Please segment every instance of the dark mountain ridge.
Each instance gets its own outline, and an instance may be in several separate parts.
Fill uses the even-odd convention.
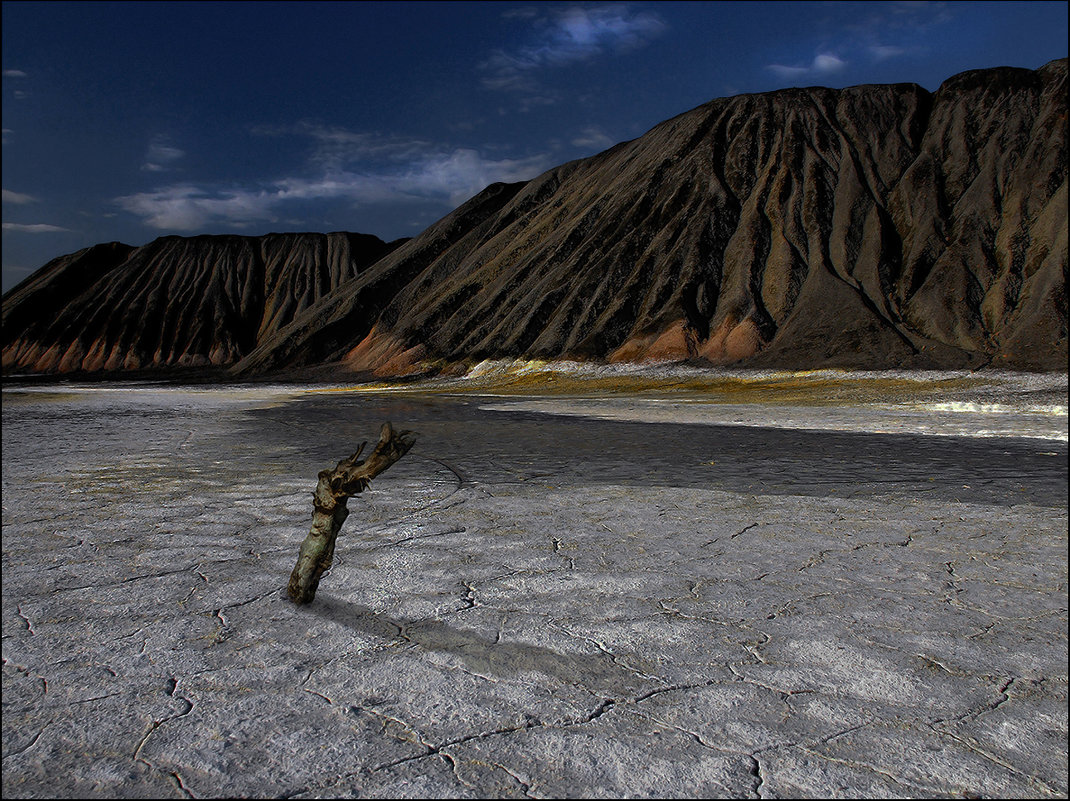
[[[39,372],[107,371],[232,365],[256,345],[397,246],[369,235],[345,233],[294,233],[253,237],[232,235],[164,236],[138,249],[121,243],[98,245],[55,259],[3,297],[4,367]]]
[[[699,363],[790,367],[1067,369],[1067,62],[1064,58],[1035,71],[1005,67],[954,75],[933,94],[913,84],[797,89],[714,100],[598,155],[559,166],[526,183],[491,186],[417,236],[356,267],[326,269],[306,246],[302,274],[325,276],[312,292],[289,281],[249,280],[246,262],[194,238],[169,245],[187,255],[168,261],[161,247],[98,246],[52,262],[4,298],[4,370],[88,370],[188,363],[231,365],[234,375],[254,375],[333,363],[345,371],[398,375],[490,357],[572,358],[602,360],[689,359]],[[148,337],[118,298],[131,296],[135,273],[143,283],[181,283],[186,293],[171,291]],[[47,314],[33,313],[28,286],[65,284],[66,294],[47,296]]]

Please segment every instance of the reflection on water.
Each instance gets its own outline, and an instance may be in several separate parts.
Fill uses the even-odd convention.
[[[179,454],[231,465],[273,464],[277,471],[311,475],[352,452],[361,441],[375,438],[384,420],[419,434],[413,455],[390,473],[422,481],[430,466],[451,471],[469,485],[486,487],[535,481],[558,487],[603,485],[701,487],[741,493],[859,496],[892,494],[985,504],[1067,505],[1067,374],[776,372],[727,373],[675,367],[644,371],[635,368],[510,364],[459,377],[389,386],[216,385],[191,387],[149,384],[4,387],[4,472],[21,458],[21,451],[57,442],[116,461],[119,455]]]
[[[1029,504],[1060,507],[1067,503],[1067,448],[1064,442],[1047,439],[932,436],[914,433],[885,433],[746,425],[695,424],[668,416],[656,424],[644,421],[545,413],[524,408],[525,403],[550,402],[581,407],[596,401],[517,399],[508,403],[455,394],[334,392],[313,394],[285,406],[255,411],[259,424],[249,433],[267,443],[288,443],[300,429],[315,446],[315,464],[337,462],[340,443],[357,443],[374,435],[383,420],[418,433],[411,459],[397,463],[398,474],[421,468],[419,456],[447,465],[466,486],[481,488],[532,483],[554,488],[611,485],[633,487],[639,495],[652,486],[718,490],[755,495],[798,495],[847,497],[886,496],[1000,505]]]
[[[693,401],[665,401],[637,398],[628,400],[608,399],[563,400],[553,399],[528,399],[486,404],[483,409],[499,411],[524,411],[560,415],[641,422],[670,422],[703,425],[722,425],[882,434],[913,434],[956,437],[1016,437],[1067,442],[1067,418],[1065,413],[1042,411],[1021,411],[1005,404],[989,404],[979,410],[976,404],[867,404],[808,406],[801,404],[745,404]]]
[[[496,399],[482,408],[641,422],[671,422],[857,432],[989,437],[1021,437],[1067,441],[1067,374],[985,373],[934,371],[783,371],[761,370],[737,371],[701,369],[682,366],[590,365],[585,363],[493,360],[479,363],[462,376],[410,383],[324,387],[323,392],[454,394]]]

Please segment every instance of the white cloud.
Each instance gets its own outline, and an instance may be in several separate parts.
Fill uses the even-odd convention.
[[[523,6],[505,10],[501,15],[503,19],[533,19],[539,16],[539,10],[533,6]]]
[[[269,193],[244,190],[210,190],[187,184],[166,187],[149,192],[120,197],[115,200],[123,209],[143,218],[146,225],[160,229],[187,231],[195,231],[203,228],[210,223],[222,220],[239,227],[257,221],[271,221],[275,219],[270,210],[272,199]]]
[[[788,62],[767,64],[766,69],[781,80],[798,85],[804,80],[815,82],[855,70],[859,78],[869,78],[878,73],[866,72],[868,67],[899,59],[910,59],[933,49],[947,36],[956,15],[961,15],[966,4],[938,2],[891,2],[858,4],[838,3],[822,4],[823,12],[816,20],[812,30],[823,38],[811,41],[816,54],[811,61]],[[804,31],[802,36],[809,36],[811,31]]]
[[[596,151],[601,151],[613,145],[616,141],[599,128],[595,126],[587,126],[578,133],[571,141],[574,146]]]
[[[414,164],[399,178],[398,188],[406,194],[418,197],[445,197],[454,205],[461,203],[491,184],[497,182],[513,182],[530,179],[550,166],[547,156],[539,155],[522,159],[486,159],[475,149],[459,148],[447,153],[440,153]]]
[[[336,126],[329,126],[313,122],[305,121],[294,125],[276,126],[258,126],[251,131],[255,135],[282,137],[296,135],[312,140],[312,148],[309,158],[310,165],[317,170],[324,172],[336,172],[358,164],[364,165],[369,162],[402,164],[416,161],[439,149],[430,141],[413,137],[385,136],[351,130]]]
[[[37,202],[37,198],[29,195],[12,191],[3,188],[2,193],[2,202],[4,203],[21,204],[19,205]]]
[[[29,224],[3,223],[2,227],[4,231],[32,233],[66,232],[72,230],[63,227],[47,224]]]
[[[144,219],[145,224],[156,229],[199,231],[215,223],[239,227],[258,222],[275,222],[295,205],[304,202],[342,200],[356,204],[383,203],[410,204],[415,201],[436,202],[448,211],[492,183],[527,180],[551,166],[549,157],[543,154],[519,159],[492,159],[471,148],[440,149],[415,140],[380,140],[340,129],[313,129],[315,137],[340,146],[314,162],[317,175],[284,178],[262,187],[212,188],[186,183],[116,198],[115,202],[126,211]],[[378,161],[353,167],[359,153],[379,155]]]
[[[338,169],[350,164],[371,161],[381,161],[403,163],[418,159],[434,147],[431,142],[417,138],[394,136],[378,136],[341,128],[304,123],[297,127],[298,132],[310,137],[315,142],[315,149],[310,160],[325,169]]]
[[[522,18],[533,26],[529,44],[511,50],[497,49],[479,65],[484,87],[501,90],[535,91],[538,85],[532,73],[545,68],[562,66],[590,59],[608,53],[625,51],[642,45],[665,31],[668,25],[656,14],[651,12],[637,12],[622,4],[540,9],[537,13],[509,14],[513,18]]]
[[[874,61],[879,62],[902,55],[906,52],[905,48],[888,45],[875,45],[869,46],[869,51]]]
[[[864,5],[866,12],[855,16],[844,26],[839,44],[843,48],[856,52],[873,63],[880,63],[893,58],[908,57],[924,52],[940,41],[946,33],[940,33],[940,28],[953,21],[958,4],[942,2],[893,2],[884,4],[872,3]]]
[[[157,137],[150,143],[141,170],[152,172],[161,172],[173,169],[173,164],[185,156],[185,151],[168,144],[166,139],[162,137]]]
[[[848,62],[831,53],[824,52],[817,54],[809,65],[803,66],[792,66],[777,64],[766,65],[768,69],[784,79],[793,79],[805,77],[817,77],[834,74],[841,71],[846,67]]]
[[[931,22],[945,22],[951,19],[949,4],[941,0],[937,1],[920,0],[916,2],[909,0],[902,0],[889,3],[887,7],[893,14],[909,18],[908,25],[927,24]]]
[[[819,74],[826,74],[838,72],[846,66],[847,62],[832,54],[826,53],[821,53],[816,56],[812,64],[812,70]]]
[[[2,71],[3,77],[15,77],[19,78],[24,77],[28,77],[28,75],[25,71],[17,69],[6,69]]]

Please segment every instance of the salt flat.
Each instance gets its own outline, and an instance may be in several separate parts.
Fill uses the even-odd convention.
[[[1038,408],[1006,408],[1022,394],[971,385],[945,409],[855,407],[850,401],[704,405],[629,393],[531,397],[530,387],[463,390],[450,386],[327,392],[304,387],[5,386],[3,409],[3,793],[5,797],[637,797],[1067,797],[1067,451],[1064,417],[1032,420],[1060,393],[1044,387]],[[315,473],[349,454],[386,420],[418,432],[416,448],[351,502],[333,568],[309,607],[291,605],[283,589],[310,521]],[[957,409],[1004,416],[988,436],[964,436],[975,424],[939,420]],[[847,421],[821,430],[815,419]]]

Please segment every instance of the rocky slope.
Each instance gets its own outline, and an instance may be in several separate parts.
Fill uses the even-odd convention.
[[[1036,71],[1005,68],[962,73],[932,93],[912,84],[786,90],[714,100],[594,157],[562,165],[525,184],[493,185],[418,236],[304,304],[239,340],[220,341],[195,323],[223,312],[193,314],[170,293],[171,328],[155,326],[147,354],[167,353],[170,341],[198,342],[183,349],[247,375],[336,361],[349,370],[401,375],[440,363],[504,356],[624,360],[681,359],[752,366],[1067,368],[1067,63],[1064,58]],[[8,331],[23,286],[4,299],[4,368],[69,369],[78,359],[63,359],[82,331],[115,330],[108,347],[82,345],[81,367],[137,364],[125,357],[136,319],[115,319],[91,303],[96,286],[113,286],[125,273],[97,265],[98,281],[61,309],[64,323]]]
[[[950,79],[933,95],[914,85],[794,90],[716,100],[590,159],[565,164],[524,185],[493,186],[264,342],[238,366],[252,372],[309,361],[343,359],[352,368],[398,374],[428,360],[468,360],[497,356],[639,359],[680,357],[749,365],[890,367],[994,365],[1030,369],[1065,369],[1067,353],[1066,60],[1032,71],[1007,68],[966,73]]]
[[[232,236],[163,237],[139,249],[118,243],[99,245],[53,260],[3,298],[4,369],[61,372],[231,365],[300,314],[396,247],[373,236],[343,233],[274,234],[258,237]]]

